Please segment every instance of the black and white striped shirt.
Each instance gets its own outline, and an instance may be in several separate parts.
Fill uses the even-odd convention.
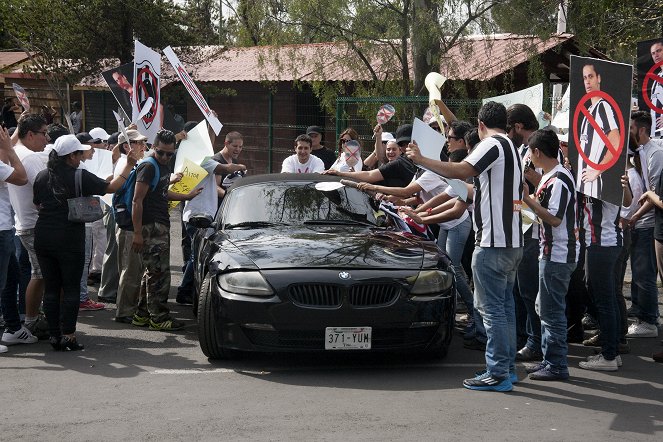
[[[536,194],[542,206],[548,210],[554,216],[562,220],[561,224],[555,227],[542,221],[539,227],[541,252],[540,259],[560,263],[573,263],[577,262],[580,245],[577,238],[576,194],[573,177],[563,166],[558,164],[554,169],[543,175],[537,189]]]
[[[522,204],[522,165],[520,156],[510,140],[506,135],[498,134],[481,141],[464,160],[473,166],[479,174],[474,178],[475,196],[474,222],[476,233],[476,245],[482,247],[505,247],[512,248],[523,247],[522,221],[520,212]]]
[[[620,214],[620,207],[600,200],[582,195],[579,195],[580,199],[580,214],[583,218],[582,222],[585,230],[584,239],[586,247],[593,246],[611,247],[615,246],[622,247],[622,230],[619,224]]]

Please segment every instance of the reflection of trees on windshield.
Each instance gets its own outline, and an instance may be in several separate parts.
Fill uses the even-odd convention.
[[[228,197],[224,209],[224,224],[261,221],[299,225],[308,220],[349,220],[376,223],[375,214],[367,195],[357,190],[344,187],[334,191],[320,191],[315,188],[313,183],[299,182],[273,182],[246,186],[235,189]]]

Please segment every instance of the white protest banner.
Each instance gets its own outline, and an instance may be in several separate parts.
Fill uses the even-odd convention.
[[[439,160],[442,149],[446,141],[445,135],[433,129],[421,120],[415,117],[413,125],[412,140],[416,142],[423,156],[432,159]],[[467,187],[464,182],[460,180],[447,178],[440,175],[436,172],[420,165],[422,169],[428,170],[440,176],[447,184],[451,186],[454,192],[458,195],[461,200],[466,201],[468,193]]]
[[[563,95],[558,107],[557,113],[555,115],[551,124],[559,129],[568,130],[569,126],[569,120],[570,98],[570,88],[568,87]]]
[[[30,107],[30,103],[25,90],[19,85],[13,82],[12,87],[17,97],[25,111],[29,111]]]
[[[200,165],[204,159],[214,154],[212,145],[205,121],[201,121],[196,127],[187,133],[187,138],[181,141],[177,151],[174,169],[175,173],[183,171],[184,160],[187,159],[195,164]]]
[[[137,123],[139,132],[147,137],[149,143],[153,143],[156,133],[162,128],[162,108],[160,100],[160,68],[161,58],[159,54],[141,43],[135,39],[134,68],[134,76],[132,102],[132,121],[138,120]],[[146,115],[144,115],[139,121],[138,117],[151,96],[153,100],[152,105]]]
[[[87,170],[102,179],[106,179],[113,174],[113,170],[112,151],[104,149],[94,148],[94,154],[92,159],[85,161],[85,166]]]
[[[205,99],[184,67],[170,46],[169,46],[162,50],[169,61],[192,98],[199,108],[214,131],[218,136],[223,126],[223,125],[214,114]]]
[[[501,103],[507,108],[512,105],[520,103],[528,106],[534,113],[539,123],[539,128],[546,127],[549,123],[543,118],[544,114],[543,109],[543,96],[544,90],[543,85],[542,83],[513,93],[483,99],[482,104],[491,101]]]

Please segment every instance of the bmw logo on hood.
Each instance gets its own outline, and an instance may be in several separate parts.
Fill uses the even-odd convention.
[[[345,280],[347,280],[351,278],[351,276],[349,272],[346,272],[344,271],[339,273],[339,278]]]

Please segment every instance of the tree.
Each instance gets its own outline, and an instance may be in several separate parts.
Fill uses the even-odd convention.
[[[630,63],[634,62],[637,42],[663,35],[663,0],[626,0],[618,2],[610,0],[573,0],[568,2],[567,32],[574,34],[579,43],[587,47],[594,47],[615,60]],[[505,0],[495,7],[492,16],[498,26],[503,30],[508,32],[529,33],[537,35],[548,35],[556,31],[557,13],[560,0]]]

